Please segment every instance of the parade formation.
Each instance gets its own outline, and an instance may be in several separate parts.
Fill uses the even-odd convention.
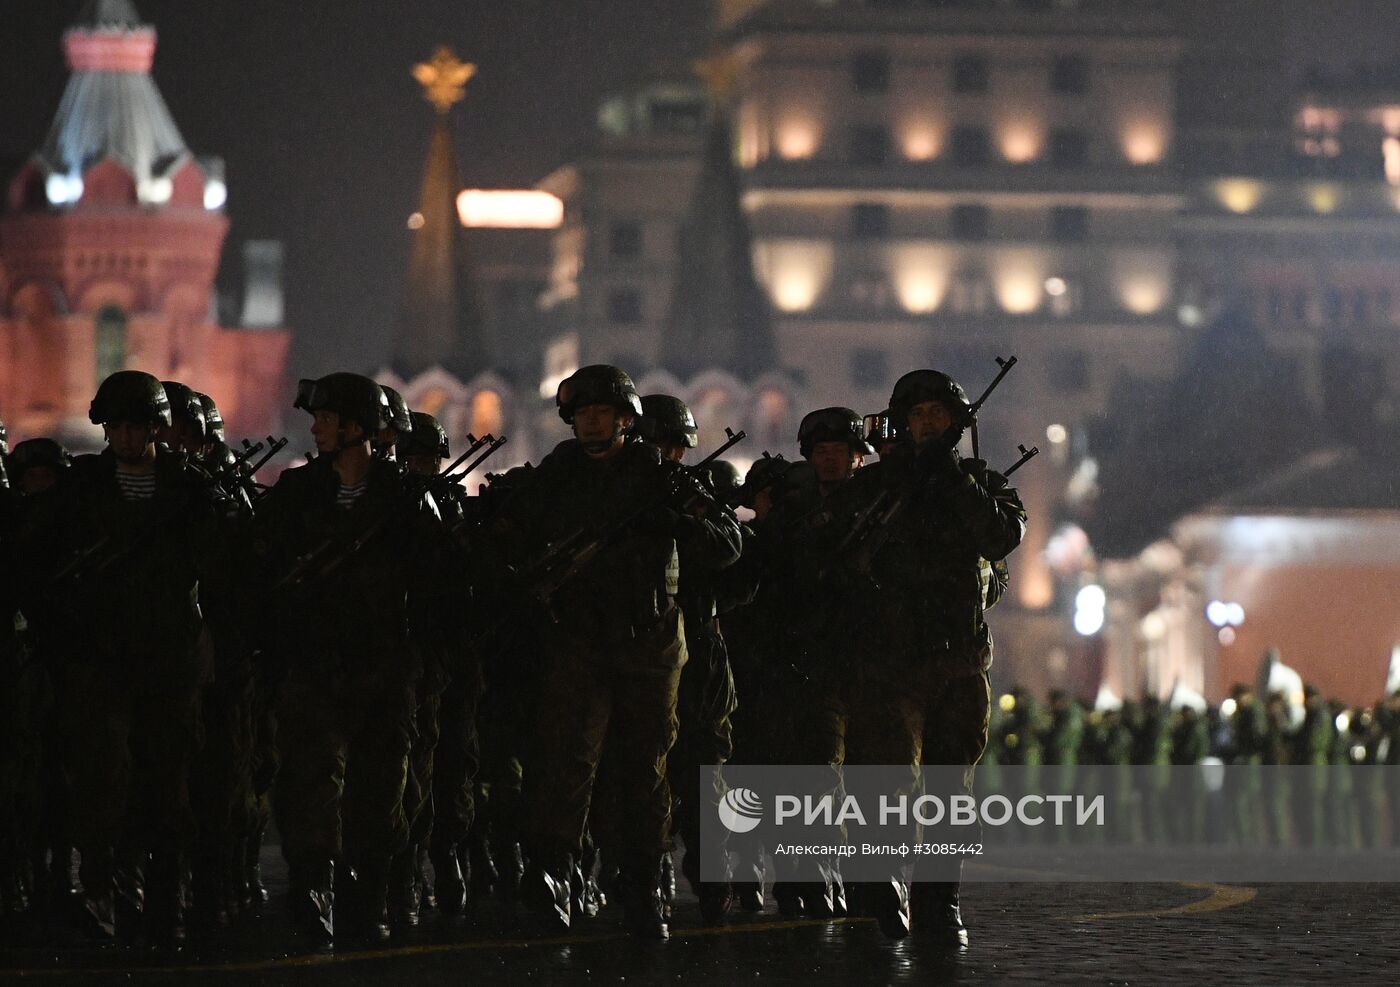
[[[458,916],[491,893],[519,903],[537,934],[559,932],[612,903],[637,937],[667,939],[678,869],[697,893],[705,922],[764,906],[762,869],[741,847],[702,847],[699,818],[720,803],[724,761],[830,765],[835,786],[843,764],[961,764],[970,778],[989,736],[991,640],[982,615],[1001,595],[1026,516],[1006,477],[958,451],[981,406],[944,373],[916,370],[896,382],[888,410],[865,421],[849,408],[821,408],[801,422],[798,460],[765,454],[744,477],[721,457],[744,433],[701,462],[684,463],[698,439],[692,412],[676,397],[639,394],[623,369],[595,364],[577,370],[558,387],[557,411],[575,434],[538,463],[495,474],[471,497],[460,482],[506,441],[485,435],[454,451],[441,425],[369,378],[348,372],[300,382],[293,405],[310,416],[315,453],[267,484],[257,474],[288,440],[229,443],[214,401],[185,384],[126,369],[103,380],[89,411],[107,440],[100,454],[73,456],[53,439],[29,438],[7,452],[3,506],[4,604],[13,621],[3,649],[0,886],[7,914],[47,909],[98,939],[213,936],[269,897],[258,870],[263,841],[273,822],[288,869],[293,925],[314,944],[384,941],[419,924],[425,907]],[[811,870],[778,874],[772,893],[784,915],[873,914],[887,933],[964,944],[956,866],[910,888],[905,877],[846,891],[834,866],[811,860]],[[701,854],[741,861],[730,882],[701,880]]]

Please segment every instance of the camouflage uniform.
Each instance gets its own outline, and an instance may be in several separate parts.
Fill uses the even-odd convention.
[[[591,459],[576,439],[562,443],[535,470],[528,485],[515,496],[495,525],[517,562],[576,528],[597,532],[624,517],[644,515],[616,537],[553,599],[553,621],[542,630],[545,662],[539,673],[534,751],[525,780],[531,855],[557,885],[583,847],[597,770],[607,744],[619,819],[593,822],[616,840],[624,884],[624,904],[640,909],[657,888],[661,856],[667,845],[671,812],[666,759],[677,733],[677,692],[686,656],[683,619],[674,599],[677,589],[677,540],[688,542],[720,566],[738,554],[738,525],[716,509],[698,517],[680,510],[688,502],[709,503],[706,492],[691,488],[678,497],[670,490],[679,466],[663,461],[655,449],[631,438],[610,459]]]
[[[910,765],[910,791],[917,782],[920,764],[963,767],[963,788],[970,790],[973,768],[986,748],[989,724],[991,640],[983,615],[988,602],[987,562],[1004,559],[1021,542],[1026,516],[1015,491],[978,461],[962,461],[945,438],[916,451],[911,444],[887,450],[878,463],[866,467],[832,496],[830,532],[838,536],[848,529],[858,512],[879,498],[906,497],[906,507],[887,522],[887,538],[874,549],[859,543],[845,573],[871,622],[847,646],[859,659],[851,663],[847,764]],[[927,901],[929,930],[944,923],[961,931],[956,894],[957,861],[938,861],[929,869],[942,883],[921,885],[918,893]],[[898,937],[908,926],[903,873],[891,873],[891,883],[874,890],[871,905],[886,932]]]

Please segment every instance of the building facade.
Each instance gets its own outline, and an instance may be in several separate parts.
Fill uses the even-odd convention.
[[[131,368],[189,382],[215,397],[233,434],[260,434],[277,426],[286,395],[283,371],[290,337],[281,325],[280,250],[275,244],[250,244],[246,324],[220,326],[213,284],[229,222],[222,210],[228,194],[219,160],[195,156],[186,146],[149,74],[156,47],[155,29],[143,23],[128,0],[92,0],[63,39],[71,76],[47,140],[9,184],[0,225],[0,410],[14,437],[52,436],[82,450],[100,444],[101,432],[87,421],[88,405],[99,381],[116,370]]]

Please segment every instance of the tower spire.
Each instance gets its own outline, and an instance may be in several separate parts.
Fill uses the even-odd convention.
[[[685,379],[709,367],[721,367],[748,381],[775,365],[775,353],[767,298],[753,274],[750,227],[742,205],[742,184],[733,160],[731,131],[727,110],[740,66],[734,60],[721,57],[696,63],[696,69],[710,89],[711,113],[700,172],[690,206],[679,233],[677,271],[668,322],[661,346],[661,365]]]
[[[495,352],[485,337],[481,306],[473,276],[469,245],[456,206],[462,183],[450,127],[450,109],[464,98],[464,86],[475,73],[475,66],[461,62],[449,47],[439,47],[429,61],[414,66],[413,77],[423,86],[425,99],[435,107],[436,121],[425,165],[418,209],[409,220],[412,242],[409,265],[393,349],[392,368],[402,377],[411,378],[436,365],[466,380],[490,366]]]

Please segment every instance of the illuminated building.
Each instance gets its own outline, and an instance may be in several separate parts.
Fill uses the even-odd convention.
[[[215,397],[233,436],[264,434],[278,425],[287,396],[283,372],[290,336],[282,326],[281,249],[275,242],[245,243],[246,284],[237,325],[219,325],[213,283],[229,223],[222,209],[229,194],[220,160],[195,156],[186,145],[149,73],[156,49],[156,33],[126,0],[91,0],[62,39],[71,75],[46,141],[9,182],[0,229],[0,409],[12,439],[51,435],[80,450],[101,444],[101,431],[87,421],[88,406],[100,380],[116,370],[131,368],[190,383]]]

